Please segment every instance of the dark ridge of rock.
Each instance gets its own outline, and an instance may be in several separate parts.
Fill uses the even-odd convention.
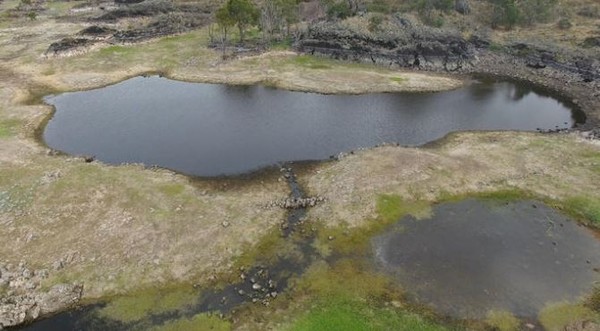
[[[338,59],[372,63],[380,65],[406,67],[423,70],[473,72],[479,71],[481,65],[479,55],[491,50],[491,41],[477,35],[471,36],[468,40],[455,33],[440,29],[423,26],[397,14],[392,21],[396,27],[383,32],[373,33],[357,27],[350,27],[346,24],[334,22],[318,23],[310,26],[306,32],[300,35],[296,44],[298,51],[310,54],[319,54]],[[540,46],[522,42],[504,45],[500,50],[493,51],[508,55],[521,63],[526,67],[538,70],[549,68],[566,73],[587,82],[600,80],[600,60],[589,54],[585,55],[553,46]],[[592,38],[588,43],[593,44],[600,41]]]
[[[102,37],[108,36],[113,34],[118,31],[117,30],[107,27],[106,27],[95,25],[88,27],[78,32],[77,35],[83,36]]]
[[[557,50],[524,43],[516,43],[505,47],[505,52],[510,55],[520,58],[524,58],[527,66],[531,68],[539,69],[549,67],[580,76],[584,82],[589,82],[600,79],[600,61],[596,59],[588,58],[562,50]]]
[[[143,28],[120,31],[114,34],[113,37],[115,41],[123,43],[131,43],[168,35],[185,32],[205,25],[210,20],[210,16],[207,14],[198,15],[181,13],[169,13],[171,14],[162,15],[147,26]]]
[[[141,3],[142,2],[146,0],[114,0],[114,3],[118,5],[125,5]]]
[[[285,209],[301,209],[310,207],[314,207],[320,203],[324,202],[325,198],[316,196],[318,197],[304,197],[306,198],[298,197],[293,197],[287,198],[283,200],[278,201],[274,201],[268,204],[267,207],[279,207]]]
[[[52,43],[48,48],[45,53],[45,55],[55,55],[69,51],[71,51],[78,48],[92,45],[98,41],[85,38],[74,38],[68,37],[61,40],[57,42]]]
[[[386,33],[375,34],[364,31],[353,31],[336,23],[321,23],[311,26],[306,33],[300,36],[296,46],[299,51],[312,54],[321,54],[337,59],[349,60],[407,67],[453,71],[472,66],[472,62],[475,58],[475,46],[460,36],[434,29],[414,24],[405,18],[397,16],[394,22],[398,28]]]

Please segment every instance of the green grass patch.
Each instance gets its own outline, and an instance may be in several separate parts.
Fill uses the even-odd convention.
[[[97,56],[100,57],[108,57],[112,58],[117,57],[122,58],[131,58],[136,52],[137,48],[132,46],[127,46],[113,45],[115,46],[110,46],[99,50]]]
[[[306,68],[313,69],[330,69],[332,66],[330,60],[313,56],[305,55],[300,55],[293,58],[293,64]]]
[[[163,325],[154,327],[148,330],[153,331],[206,331],[210,330],[219,331],[228,331],[232,329],[231,323],[216,316],[211,314],[199,314],[189,319],[183,318],[175,321],[169,322]]]
[[[407,81],[407,79],[403,77],[390,77],[389,79],[393,82],[399,83],[403,83]]]
[[[428,331],[449,330],[445,327],[428,321],[416,314],[407,312],[399,311],[389,308],[374,308],[361,301],[341,300],[330,300],[319,304],[292,324],[287,330],[292,331],[366,331],[380,330],[411,331],[417,330],[424,331]]]
[[[291,242],[286,240],[281,235],[280,227],[273,227],[255,246],[247,245],[243,250],[243,254],[235,260],[235,269],[241,267],[245,267],[253,265],[258,261],[262,263],[274,262],[278,256],[293,254],[293,250],[297,247]]]
[[[272,42],[270,46],[270,49],[273,50],[281,50],[279,51],[287,50],[291,49],[293,41],[293,39],[291,38],[286,38],[284,39]]]
[[[539,315],[538,318],[540,322],[547,331],[557,331],[562,330],[569,324],[574,322],[587,320],[596,321],[600,321],[600,316],[587,307],[579,304],[561,303],[549,305],[542,310]]]
[[[168,184],[162,185],[158,188],[160,192],[170,197],[179,195],[183,193],[185,189],[185,185],[177,183],[175,184]]]
[[[7,120],[0,121],[0,139],[9,137],[13,136],[17,133],[21,123],[19,120],[11,119]]]
[[[351,259],[342,259],[331,266],[324,262],[318,262],[312,265],[306,272],[303,278],[296,283],[296,290],[304,294],[319,297],[334,298],[332,297],[349,299],[354,298],[361,298],[365,299],[369,297],[385,297],[391,300],[400,300],[402,293],[387,276],[371,272],[369,267],[359,260]]]
[[[393,305],[387,303],[392,302],[401,302],[401,293],[387,277],[366,271],[367,267],[353,260],[341,260],[331,267],[324,262],[319,262],[310,267],[303,278],[298,281],[295,291],[299,294],[309,295],[313,300],[310,308],[299,313],[298,317],[285,329],[290,331],[349,330],[447,330],[447,328],[415,313],[409,312]]]
[[[187,287],[156,289],[154,288],[131,293],[125,296],[118,297],[112,300],[103,308],[99,312],[99,316],[127,323],[141,320],[149,315],[171,311],[184,308],[195,303],[199,297],[198,293]]]
[[[514,315],[509,312],[505,311],[492,310],[488,312],[486,319],[486,323],[494,328],[494,330],[503,331],[513,331],[518,330],[520,325],[520,321]]]
[[[388,195],[384,194],[377,197],[376,207],[379,219],[386,223],[396,221],[405,216],[410,215],[418,219],[422,219],[430,217],[432,212],[431,205],[428,201],[406,201],[397,195]]]
[[[410,215],[418,219],[422,219],[431,217],[432,211],[431,204],[426,201],[406,201],[397,195],[388,195],[384,194],[377,197],[376,208],[378,216],[367,225],[363,227],[349,229],[343,226],[339,226],[334,228],[325,227],[321,227],[318,232],[318,237],[315,246],[322,254],[327,255],[332,252],[357,255],[366,254],[369,250],[369,244],[372,237],[384,229],[392,223],[398,221],[405,216]],[[328,240],[331,236],[335,240]]]
[[[559,203],[564,211],[580,220],[585,220],[591,222],[595,227],[600,227],[600,199],[586,196],[575,196],[577,197],[572,197],[565,200],[561,203]]]
[[[516,188],[512,188],[508,189],[503,189],[494,191],[482,192],[471,192],[463,194],[454,194],[447,192],[442,192],[438,198],[438,201],[442,203],[454,202],[458,202],[469,198],[482,200],[484,201],[501,203],[512,202],[527,199],[535,199],[535,197],[529,192]]]

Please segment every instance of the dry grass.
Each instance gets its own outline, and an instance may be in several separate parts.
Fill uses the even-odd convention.
[[[41,16],[36,22],[17,19],[0,24],[0,204],[0,243],[0,258],[14,262],[25,260],[32,265],[50,267],[54,261],[64,260],[67,267],[52,276],[48,283],[60,281],[84,282],[86,297],[96,297],[159,283],[204,280],[211,274],[228,268],[243,251],[266,235],[283,216],[283,211],[258,208],[267,202],[287,196],[287,187],[274,176],[236,183],[225,189],[211,181],[190,182],[188,178],[166,171],[151,171],[138,166],[111,167],[99,163],[87,164],[76,158],[48,156],[46,148],[34,141],[33,134],[51,110],[44,105],[26,105],[25,101],[42,92],[94,88],[146,72],[159,71],[177,79],[240,84],[264,83],[290,89],[331,93],[442,90],[459,87],[463,82],[449,78],[386,70],[380,68],[298,56],[289,52],[280,52],[223,62],[217,52],[206,48],[207,34],[202,30],[131,46],[111,46],[68,58],[41,58],[48,44],[82,29],[83,23],[68,23]],[[438,147],[430,149],[386,147],[361,152],[337,162],[319,165],[303,179],[311,192],[329,198],[327,203],[311,211],[310,216],[329,225],[344,223],[356,226],[376,217],[377,195],[394,194],[404,199],[433,201],[448,192],[455,194],[510,188],[524,188],[544,196],[560,199],[572,197],[597,198],[600,173],[585,155],[597,155],[599,148],[572,136],[547,136],[523,133],[465,133],[453,135]],[[2,10],[16,2],[6,1],[1,4]],[[220,225],[225,219],[232,225],[225,229]],[[59,6],[57,12],[67,10]]]

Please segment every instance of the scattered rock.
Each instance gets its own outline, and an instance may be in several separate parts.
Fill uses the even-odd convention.
[[[600,140],[600,128],[594,128],[594,129],[587,131],[581,132],[581,135],[585,138],[591,140]]]
[[[56,312],[65,308],[79,301],[82,293],[82,285],[59,284],[54,286],[47,290],[41,289],[39,285],[43,279],[48,277],[48,269],[32,270],[23,261],[15,267],[9,264],[4,264],[0,262],[0,290],[6,290],[0,298],[0,329],[15,326],[33,321],[43,315]]]
[[[48,48],[44,54],[47,55],[58,55],[65,52],[71,51],[75,49],[93,45],[96,41],[91,39],[83,38],[75,38],[69,37],[61,40],[57,42],[52,43]]]
[[[590,321],[577,321],[579,322],[575,322],[571,323],[564,328],[564,331],[600,331],[600,324]]]
[[[398,28],[384,33],[373,34],[365,29],[351,28],[337,22],[328,22],[313,24],[299,39],[296,46],[299,51],[311,54],[322,54],[336,59],[349,60],[404,67],[436,69],[447,71],[455,71],[471,66],[470,62],[475,59],[475,47],[459,35],[421,25],[397,13],[389,23],[396,24]]]
[[[288,198],[283,200],[272,202],[267,206],[272,207],[278,207],[286,209],[298,209],[302,208],[313,207],[320,203],[325,201],[325,198],[321,197],[308,197],[306,198]]]

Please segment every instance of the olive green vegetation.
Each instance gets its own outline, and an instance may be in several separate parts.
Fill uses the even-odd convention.
[[[376,202],[377,218],[371,221],[367,226],[349,229],[343,226],[333,228],[322,226],[319,230],[317,239],[315,245],[322,255],[327,256],[332,250],[337,253],[359,255],[368,253],[370,239],[376,234],[380,232],[386,227],[405,216],[410,215],[418,219],[422,219],[430,217],[432,212],[431,203],[426,201],[408,201],[397,195],[391,195],[383,194],[378,196]],[[336,240],[329,240],[331,237]]]
[[[535,199],[532,193],[516,188],[509,189],[503,189],[494,191],[482,192],[474,192],[462,194],[453,194],[446,192],[441,192],[438,202],[442,203],[449,202],[458,202],[462,200],[470,198],[482,200],[486,202],[496,203],[502,203],[516,201],[526,199]]]
[[[487,192],[470,193],[457,195],[442,193],[438,202],[454,202],[469,198],[475,198],[494,203],[495,202],[501,203],[506,202],[530,199],[539,200],[551,207],[560,210],[577,221],[591,225],[600,229],[600,198],[589,195],[579,195],[560,200],[546,198],[538,196],[530,192],[517,188]]]
[[[293,243],[288,241],[281,235],[281,231],[278,227],[274,227],[255,245],[248,244],[242,251],[244,252],[235,260],[235,268],[252,266],[259,260],[263,263],[274,262],[278,256],[289,255],[295,247]]]
[[[151,331],[180,331],[184,330],[189,331],[206,331],[210,330],[219,331],[228,331],[232,329],[231,323],[214,315],[204,313],[196,315],[191,318],[184,318],[170,322],[160,326],[156,326],[148,330]]]
[[[410,215],[418,219],[430,218],[432,211],[430,202],[422,201],[406,201],[397,195],[388,195],[384,194],[377,197],[376,207],[379,220],[384,223],[396,221],[403,217],[403,216]]]
[[[331,60],[326,59],[313,56],[304,55],[300,55],[293,58],[293,62],[297,65],[305,68],[316,69],[330,69],[332,65]]]
[[[151,314],[156,314],[181,309],[194,304],[198,300],[199,294],[190,287],[185,286],[177,288],[151,289],[131,293],[125,296],[119,297],[111,301],[103,308],[98,312],[101,317],[107,318],[127,323],[141,320]]]
[[[588,220],[592,225],[596,227],[600,227],[600,198],[594,198],[586,196],[576,196],[567,199],[562,203],[564,210],[568,213],[580,219]]]
[[[590,296],[586,299],[585,306],[596,312],[600,314],[600,287],[595,287]]]
[[[494,328],[494,330],[503,331],[511,331],[518,330],[520,325],[520,321],[512,314],[506,311],[501,311],[493,310],[488,312],[486,319],[486,323]]]
[[[324,330],[446,330],[446,328],[425,317],[409,311],[403,308],[401,291],[385,276],[368,271],[368,267],[355,260],[343,259],[330,266],[325,262],[316,262],[295,285],[293,297],[311,297],[311,304],[294,319],[286,329],[292,331],[309,330],[313,331]]]
[[[334,299],[320,303],[318,305],[296,321],[288,330],[293,331],[317,331],[321,330],[325,331],[342,330],[346,331],[371,330],[395,330],[399,331],[404,330],[409,331],[416,330],[425,331],[448,330],[444,326],[438,325],[424,319],[417,314],[406,312],[401,312],[388,308],[373,308],[366,303],[361,301],[339,300]]]
[[[12,119],[7,119],[9,120],[1,120],[0,123],[0,139],[9,137],[15,135],[18,131],[18,129],[21,123],[20,121]]]
[[[400,77],[390,77],[390,80],[397,83],[402,83],[406,82],[406,78]]]
[[[587,320],[600,322],[600,315],[581,304],[561,303],[557,303],[546,306],[539,314],[538,318],[543,327],[548,331],[557,331],[562,330],[570,323]]]
[[[182,184],[177,183],[175,184],[165,184],[159,187],[159,190],[164,194],[168,196],[175,196],[180,194],[184,192],[185,188],[186,187]]]

